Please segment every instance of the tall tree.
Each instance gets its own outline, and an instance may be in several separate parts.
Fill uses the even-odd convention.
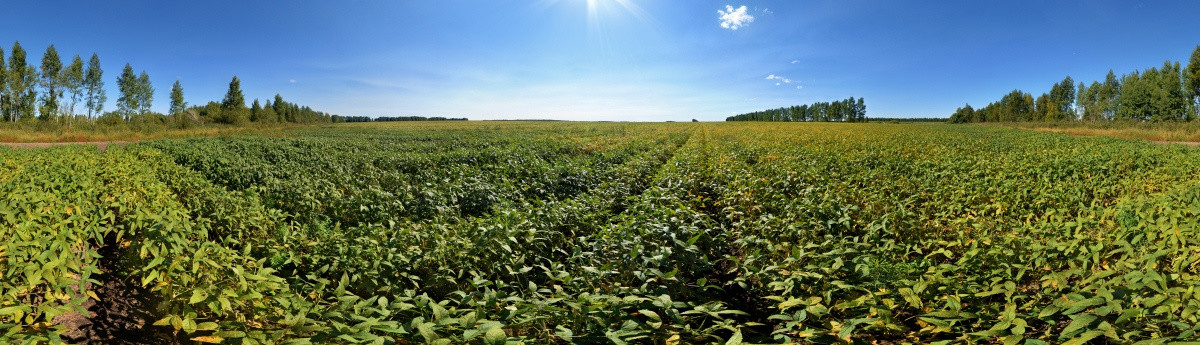
[[[1084,113],[1083,98],[1083,94],[1087,88],[1083,81],[1080,81],[1075,89],[1076,90],[1075,107],[1075,112],[1072,114],[1077,118],[1084,118]]]
[[[270,99],[267,99],[263,105],[262,114],[259,116],[261,121],[268,122],[277,122],[278,118]]]
[[[1157,87],[1155,83],[1158,77],[1158,71],[1154,67],[1141,72],[1135,71],[1122,77],[1121,84],[1121,91],[1117,98],[1117,112],[1115,118],[1127,120],[1142,121],[1151,121],[1154,115],[1158,113],[1155,102]]]
[[[1178,62],[1165,61],[1163,66],[1159,71],[1158,77],[1155,81],[1158,91],[1155,95],[1155,102],[1158,113],[1155,119],[1161,121],[1179,121],[1187,119],[1188,115],[1187,103],[1190,103],[1185,91],[1182,80],[1182,69]]]
[[[1097,91],[1097,98],[1102,116],[1106,119],[1111,120],[1117,118],[1118,106],[1118,97],[1121,92],[1122,86],[1121,82],[1111,68],[1105,78],[1104,82]]]
[[[262,108],[260,103],[258,99],[254,99],[251,106],[250,111],[250,118],[249,118],[251,122],[259,122],[263,119],[261,118],[262,112]]]
[[[84,85],[84,72],[83,61],[79,55],[75,55],[71,62],[63,72],[62,78],[64,89],[70,94],[70,101],[67,113],[69,119],[73,119],[76,114],[75,109],[83,93]]]
[[[1071,77],[1067,76],[1064,80],[1053,85],[1048,96],[1048,104],[1049,108],[1043,111],[1046,120],[1061,120],[1074,119],[1072,107],[1076,96],[1075,83]]]
[[[120,95],[117,100],[117,107],[119,112],[128,120],[138,110],[139,104],[138,98],[139,94],[137,77],[134,73],[132,67],[127,63],[123,69],[121,74],[117,80],[118,91]]]
[[[90,119],[102,113],[104,104],[107,100],[106,92],[102,78],[103,74],[98,56],[94,53],[89,60],[85,74],[84,81],[84,87],[86,95],[86,106],[88,110],[88,118]]]
[[[248,116],[243,93],[240,87],[240,81],[237,76],[233,76],[226,94],[222,102],[222,114],[221,118],[222,122],[232,124],[238,124],[244,122]]]
[[[240,87],[240,81],[237,76],[233,76],[226,94],[222,102],[222,105],[227,108],[245,108],[245,102],[243,93]]]
[[[864,99],[861,96],[857,101],[856,108],[855,106],[856,112],[856,122],[866,122],[866,108]]]
[[[4,50],[0,47],[0,119],[5,120],[9,120],[10,106],[8,96],[8,76],[9,74],[5,60]]]
[[[1044,93],[1036,99],[1035,108],[1036,115],[1034,119],[1041,121],[1050,121],[1054,120],[1055,112],[1052,97],[1048,93]]]
[[[1184,75],[1185,80],[1185,88],[1193,106],[1196,110],[1196,117],[1200,119],[1200,45],[1198,45],[1193,52],[1189,60],[1189,63]]]
[[[1086,120],[1095,121],[1105,119],[1101,106],[1100,92],[1103,87],[1098,81],[1093,81],[1090,86],[1081,86],[1077,98],[1077,102],[1082,110],[1082,118]]]
[[[138,77],[136,82],[137,102],[137,107],[138,113],[144,115],[149,113],[153,100],[154,89],[147,73],[143,70]]]
[[[8,82],[9,100],[12,112],[11,114],[13,121],[35,117],[35,111],[36,93],[35,88],[37,81],[35,68],[27,64],[25,50],[20,46],[19,42],[14,42],[13,48],[9,57],[9,73]]]
[[[184,99],[183,90],[179,81],[177,80],[172,87],[170,96],[171,100],[170,109],[169,111],[171,115],[176,115],[181,113],[186,109],[187,105]]]
[[[274,111],[279,122],[292,122],[292,119],[288,115],[287,108],[287,104],[282,98],[280,94],[276,94],[274,97]]]
[[[43,89],[42,104],[39,108],[43,120],[49,120],[56,119],[59,115],[59,106],[62,90],[61,86],[62,68],[62,61],[54,46],[50,44],[44,54],[40,68],[41,72],[40,79],[40,84]]]

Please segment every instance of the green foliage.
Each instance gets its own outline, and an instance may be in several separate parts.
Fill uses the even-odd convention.
[[[187,104],[184,99],[183,90],[179,81],[178,80],[172,85],[171,94],[171,102],[169,111],[171,115],[176,115],[180,114],[187,108]]]
[[[222,102],[222,106],[227,109],[237,109],[246,108],[244,96],[240,87],[240,80],[234,75],[230,83],[226,94]]]
[[[835,122],[866,122],[866,108],[863,98],[849,98],[844,100],[833,102],[819,102],[809,105],[802,105],[743,114],[728,117],[725,121],[771,121],[794,122],[810,121]]]
[[[63,81],[62,71],[63,67],[61,58],[52,44],[46,50],[41,62],[40,69],[41,70],[39,83],[44,93],[41,95],[42,99],[42,103],[39,107],[39,112],[42,120],[56,119],[59,115]]]
[[[8,103],[8,121],[31,119],[35,117],[35,109],[37,77],[35,68],[26,62],[26,52],[18,42],[14,42],[8,61],[8,85],[6,98]]]
[[[1147,122],[1188,121],[1199,119],[1200,97],[1200,60],[1200,47],[1198,47],[1185,71],[1178,62],[1165,62],[1161,68],[1152,68],[1127,74],[1119,78],[1110,69],[1103,83],[1097,81],[1088,86],[1081,82],[1076,86],[1069,76],[1052,86],[1050,91],[1034,100],[1031,95],[1016,90],[1001,99],[975,111],[974,118],[965,118],[960,107],[950,121],[956,123],[976,122],[1059,121],[1080,119],[1089,121],[1110,120]]]
[[[153,100],[153,94],[154,90],[150,81],[148,74],[144,71],[137,75],[135,75],[131,66],[127,63],[123,69],[121,75],[117,81],[119,92],[121,96],[117,99],[118,112],[124,116],[126,121],[132,120],[135,115],[145,115],[149,113]]]
[[[137,113],[144,115],[150,112],[153,101],[154,88],[153,88],[148,75],[144,70],[138,76],[135,85],[135,91],[137,95]]]
[[[1188,63],[1187,68],[1184,72],[1184,79],[1186,92],[1192,102],[1193,107],[1197,111],[1195,116],[1200,119],[1200,46],[1197,46],[1191,55]]]
[[[107,100],[106,90],[104,88],[104,83],[102,79],[103,71],[100,66],[98,55],[93,54],[89,60],[85,74],[84,83],[86,106],[88,110],[88,119],[103,113],[103,105]]]
[[[6,65],[5,56],[3,48],[0,48],[0,120],[11,121],[11,117],[9,115],[11,106],[9,99],[9,82],[8,84],[9,73]]]
[[[80,55],[75,55],[72,59],[71,63],[62,71],[61,79],[65,90],[69,93],[70,102],[64,112],[66,116],[72,117],[76,115],[76,106],[83,95],[85,84],[84,65]]]
[[[34,151],[0,150],[0,192],[21,197],[0,200],[0,236],[13,239],[0,250],[0,343],[50,341],[61,330],[52,317],[78,308],[88,295],[87,279],[97,277],[97,248],[119,248],[123,263],[111,273],[139,281],[165,300],[156,310],[159,323],[198,341],[229,343],[695,344],[700,343],[1119,343],[1191,341],[1200,322],[1200,304],[1192,292],[1200,283],[1200,185],[1194,180],[1200,162],[1193,149],[1106,138],[1083,138],[979,126],[808,123],[642,124],[431,122],[317,126],[290,138],[245,137],[150,142],[100,153],[79,147]]]
[[[117,100],[117,111],[127,118],[131,115],[136,113],[139,108],[140,103],[138,99],[139,95],[137,81],[137,77],[134,73],[131,65],[127,63],[124,67],[121,74],[117,80],[118,91],[120,95]]]

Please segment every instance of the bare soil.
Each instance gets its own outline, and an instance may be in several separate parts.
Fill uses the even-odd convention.
[[[135,279],[121,273],[120,257],[121,253],[116,249],[117,244],[110,244],[98,250],[102,256],[99,263],[100,268],[104,273],[95,278],[102,283],[98,286],[90,286],[100,300],[90,300],[85,304],[87,315],[72,314],[55,317],[55,322],[66,327],[67,331],[63,335],[64,340],[73,344],[106,344],[139,345],[164,344],[172,345],[193,343],[184,336],[182,332],[177,332],[172,328],[152,324],[162,316],[154,311],[161,299],[146,288],[141,286]]]
[[[1181,145],[1196,147],[1196,146],[1200,146],[1200,142],[1178,141],[1151,141],[1157,144],[1168,145],[1174,144]]]

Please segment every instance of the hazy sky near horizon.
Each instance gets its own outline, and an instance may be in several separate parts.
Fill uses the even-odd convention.
[[[86,58],[97,52],[104,66],[110,111],[117,96],[115,81],[125,63],[149,74],[156,89],[154,111],[167,111],[170,85],[179,79],[191,105],[221,100],[232,76],[239,76],[248,101],[280,94],[287,100],[341,115],[390,116],[449,116],[475,119],[660,120],[723,120],[726,116],[777,107],[864,96],[871,117],[945,117],[966,102],[979,107],[1016,88],[1038,95],[1068,74],[1078,81],[1100,80],[1109,69],[1124,73],[1186,59],[1200,41],[1200,1],[869,1],[515,0],[185,1],[36,1],[7,2],[0,16],[0,46],[8,57],[14,39],[24,46],[32,63],[39,63],[46,46],[53,43],[67,64],[74,53]]]

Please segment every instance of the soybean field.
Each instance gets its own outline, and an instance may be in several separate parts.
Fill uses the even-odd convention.
[[[1200,149],[1123,139],[1082,137],[973,125],[837,123],[606,123],[475,121],[351,124],[299,127],[278,135],[240,134],[216,138],[148,141],[100,150],[82,146],[0,150],[0,343],[99,343],[139,337],[143,343],[297,344],[1113,344],[1181,344],[1200,338]]]

